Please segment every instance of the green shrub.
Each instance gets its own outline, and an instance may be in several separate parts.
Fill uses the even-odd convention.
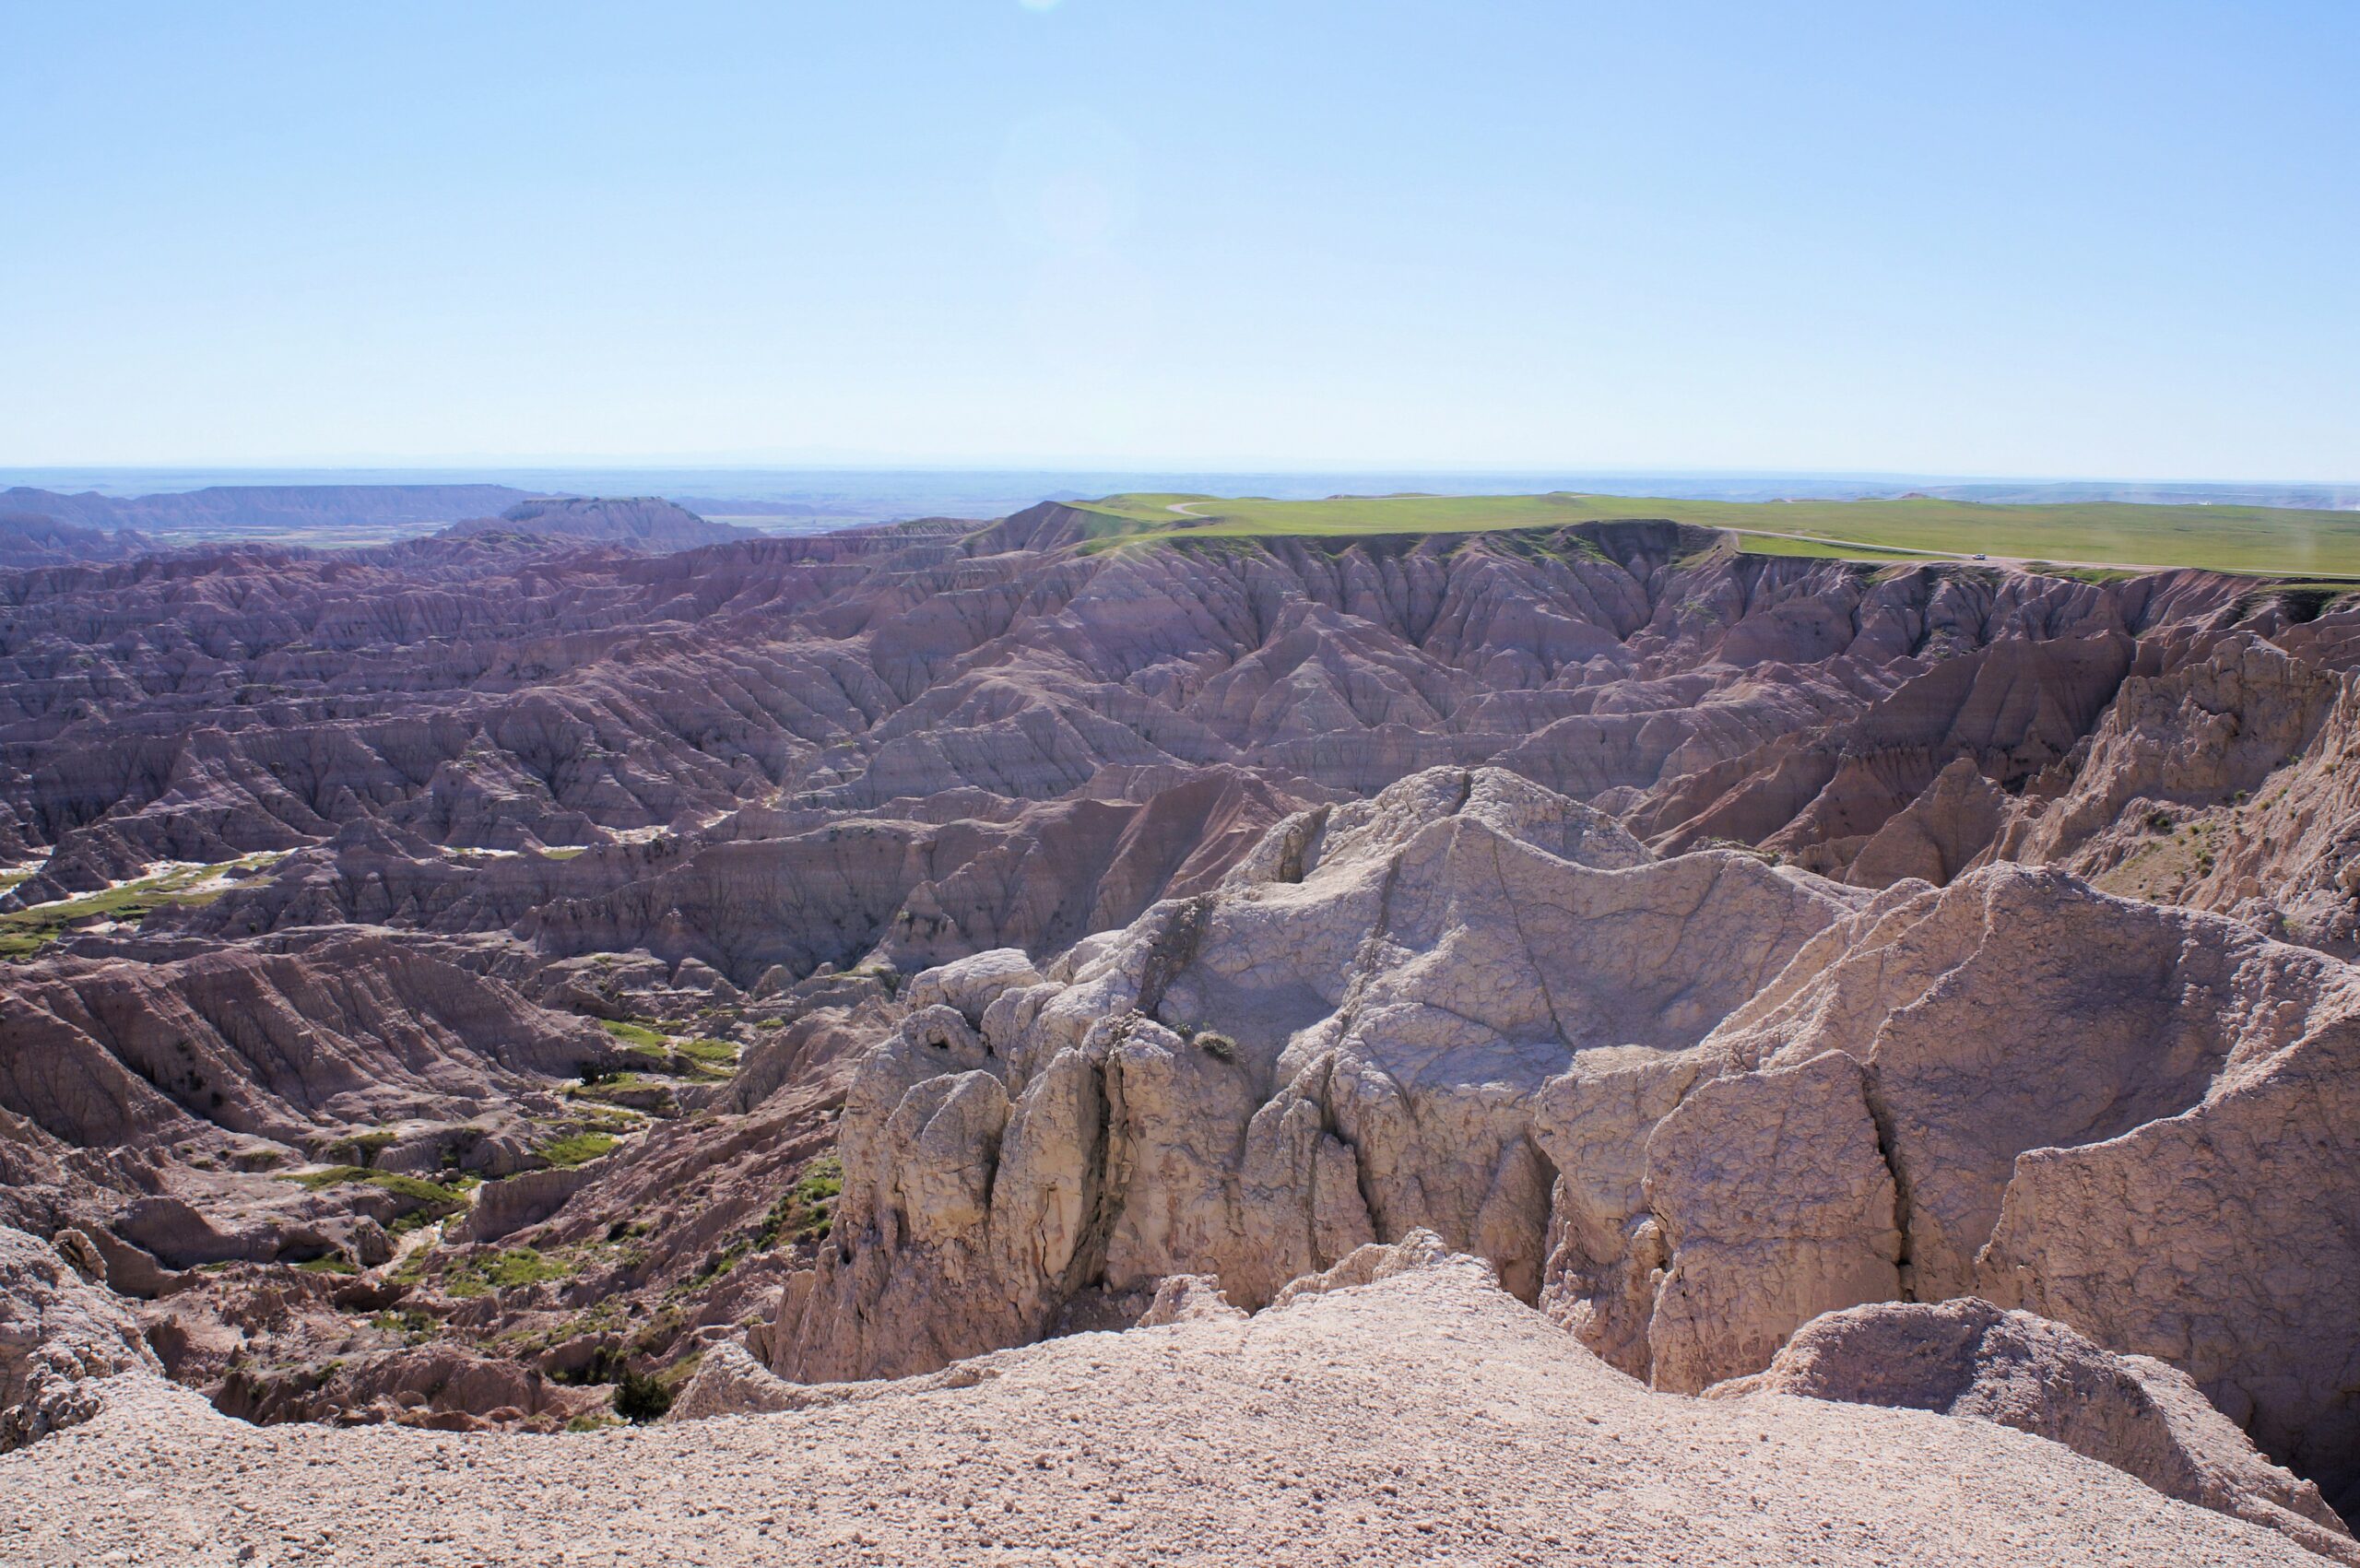
[[[812,1160],[792,1191],[800,1202],[814,1206],[834,1199],[841,1195],[843,1188],[843,1169],[840,1158],[832,1152]]]
[[[670,1409],[675,1397],[674,1391],[652,1375],[626,1371],[617,1387],[613,1402],[615,1412],[627,1421],[638,1425],[657,1420]]]
[[[441,1324],[431,1315],[416,1308],[376,1312],[370,1320],[379,1330],[402,1336],[407,1342],[414,1345],[431,1338],[440,1331]]]
[[[530,1246],[521,1246],[502,1251],[485,1269],[486,1278],[496,1288],[506,1289],[568,1278],[573,1271],[572,1265],[560,1259],[548,1257]]]

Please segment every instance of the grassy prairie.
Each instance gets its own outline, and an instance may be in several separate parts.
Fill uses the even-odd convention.
[[[2197,567],[2258,575],[2360,579],[2360,513],[2235,506],[2091,503],[1998,505],[1928,499],[1730,502],[1560,493],[1541,495],[1469,497],[1403,495],[1292,501],[1160,494],[1120,495],[1076,505],[1096,522],[1092,534],[1103,539],[1438,533],[1544,527],[1614,520],[1663,519],[1730,531],[1757,553],[1903,559],[1918,554],[1953,558],[1976,555],[2085,567]]]

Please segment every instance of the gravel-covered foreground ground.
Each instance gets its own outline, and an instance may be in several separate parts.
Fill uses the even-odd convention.
[[[975,1387],[897,1392],[820,1409],[566,1436],[431,1434],[389,1429],[254,1428],[217,1415],[192,1395],[142,1376],[122,1377],[100,1418],[0,1460],[0,1561],[11,1564],[667,1564],[1535,1563],[1698,1564],[2299,1564],[2320,1562],[2277,1535],[2165,1497],[2122,1473],[2011,1429],[1926,1414],[1779,1397],[1700,1402],[1646,1392],[1462,1264],[1311,1298],[1254,1318],[1078,1337],[989,1359]]]

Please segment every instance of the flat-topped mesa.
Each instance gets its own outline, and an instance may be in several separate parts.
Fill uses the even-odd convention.
[[[211,527],[299,529],[302,527],[427,523],[486,514],[529,498],[531,493],[501,484],[229,485],[132,497],[106,496],[91,490],[69,494],[27,487],[0,490],[0,511],[41,515],[88,528],[119,531],[140,529],[180,531]]]
[[[87,561],[129,560],[164,548],[155,540],[132,529],[111,530],[85,526],[41,513],[10,509],[9,493],[0,493],[0,569],[53,566]]]

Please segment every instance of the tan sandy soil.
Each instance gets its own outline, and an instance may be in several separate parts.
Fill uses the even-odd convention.
[[[956,1563],[960,1564],[1339,1563],[2045,1564],[2319,1563],[2281,1537],[2180,1503],[2054,1444],[1980,1421],[1780,1397],[1698,1401],[1646,1392],[1493,1287],[1476,1266],[1457,1262],[1239,1318],[1070,1338],[985,1359],[975,1387],[889,1392],[820,1409],[561,1437],[244,1427],[158,1381],[125,1377],[100,1418],[0,1460],[0,1560],[9,1563],[550,1564]]]

